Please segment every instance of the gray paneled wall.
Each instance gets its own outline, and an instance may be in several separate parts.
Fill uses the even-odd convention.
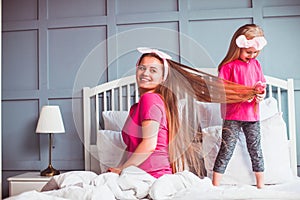
[[[48,104],[56,104],[60,106],[65,124],[66,134],[55,135],[53,153],[53,166],[61,170],[79,170],[84,169],[82,137],[82,126],[81,87],[86,86],[91,86],[134,73],[134,67],[138,54],[134,49],[139,46],[148,46],[163,49],[169,52],[175,60],[197,67],[216,67],[225,55],[233,32],[240,26],[246,23],[257,23],[264,29],[268,44],[259,57],[266,74],[282,78],[294,78],[296,89],[296,109],[299,110],[300,69],[299,64],[300,0],[175,0],[44,0],[2,0],[3,25],[2,36],[3,53],[2,70],[2,95],[3,185],[3,196],[7,196],[7,176],[25,171],[38,171],[45,168],[48,163],[48,140],[47,136],[36,134],[35,129],[41,106]],[[297,127],[300,126],[300,115],[297,111]],[[298,149],[298,159],[300,163],[300,149]],[[298,146],[300,146],[300,137],[298,137]]]

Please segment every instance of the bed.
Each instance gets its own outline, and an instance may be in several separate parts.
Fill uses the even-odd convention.
[[[129,107],[139,99],[135,82],[135,74],[102,84],[91,88],[83,87],[83,115],[85,158],[85,171],[70,171],[54,177],[47,183],[42,192],[30,191],[8,199],[35,199],[119,199],[174,199],[178,200],[189,199],[300,199],[300,179],[297,175],[296,135],[295,118],[294,88],[292,79],[283,80],[266,75],[267,83],[267,97],[261,104],[261,117],[262,143],[266,169],[265,173],[266,187],[260,190],[254,186],[255,182],[251,169],[251,163],[245,147],[245,139],[241,133],[237,146],[219,187],[213,187],[210,180],[214,160],[219,147],[221,134],[221,122],[219,105],[215,103],[206,103],[194,101],[193,105],[196,112],[201,112],[203,117],[198,121],[202,129],[203,135],[203,146],[205,166],[207,173],[207,177],[201,179],[189,171],[185,171],[172,175],[166,175],[156,180],[148,174],[136,167],[130,167],[124,170],[120,176],[112,173],[106,173],[108,166],[115,166],[124,161],[125,147],[120,132],[128,113]],[[216,68],[203,68],[199,70],[212,74],[216,74]]]

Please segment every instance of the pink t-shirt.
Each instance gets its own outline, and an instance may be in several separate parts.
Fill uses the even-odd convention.
[[[252,59],[247,63],[240,60],[235,60],[226,64],[222,66],[219,73],[219,77],[233,82],[248,86],[253,86],[260,81],[264,83],[266,82],[265,78],[263,74],[261,66],[256,59]],[[228,104],[222,104],[221,107],[222,114],[222,118],[228,120],[251,121],[258,121],[260,117],[259,114],[259,107],[254,99],[253,101],[249,102],[236,103]]]
[[[125,143],[127,145],[128,157],[130,157],[137,147],[142,140],[142,134],[141,127],[142,121],[147,120],[152,120],[156,121],[160,123],[159,131],[158,132],[157,145],[155,150],[139,167],[153,176],[157,178],[165,174],[171,174],[172,170],[170,166],[168,148],[168,139],[169,141],[168,132],[168,126],[166,114],[165,107],[164,103],[160,95],[156,93],[144,93],[141,97],[138,103],[134,104],[131,108],[129,114],[122,131],[122,136]]]

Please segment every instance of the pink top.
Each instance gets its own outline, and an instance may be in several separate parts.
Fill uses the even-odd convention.
[[[142,121],[147,120],[154,120],[160,123],[159,131],[158,132],[157,145],[155,150],[139,167],[153,176],[157,178],[165,174],[171,174],[172,171],[169,160],[168,145],[168,133],[168,126],[166,114],[165,107],[164,103],[160,95],[156,93],[144,93],[141,97],[138,103],[134,104],[130,109],[129,116],[126,121],[122,131],[122,136],[125,143],[127,145],[128,157],[130,157],[137,147],[142,140],[142,134],[141,127]]]
[[[256,59],[252,59],[247,63],[240,60],[235,60],[226,64],[222,66],[219,73],[219,77],[233,82],[248,86],[253,86],[259,81],[265,83],[266,81],[262,71],[261,65],[259,63]],[[259,114],[259,106],[256,106],[256,101],[254,100],[250,102],[235,103],[227,104],[222,104],[221,106],[222,118],[228,120],[251,121],[258,121],[260,117]]]

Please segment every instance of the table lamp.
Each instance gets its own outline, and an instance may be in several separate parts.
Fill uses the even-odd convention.
[[[64,133],[65,131],[63,122],[59,106],[53,105],[47,105],[42,107],[37,125],[36,132],[37,133],[45,133],[49,135],[49,164],[47,168],[45,170],[41,171],[41,176],[52,176],[60,174],[59,170],[54,169],[51,163],[52,143],[52,135],[55,133]]]

